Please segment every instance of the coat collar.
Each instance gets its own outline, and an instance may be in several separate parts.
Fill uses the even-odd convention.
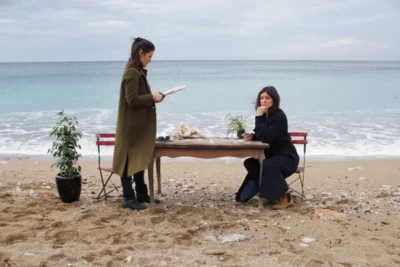
[[[129,60],[126,65],[125,68],[131,67],[135,69],[137,69],[137,70],[142,76],[147,77],[147,70],[142,68],[137,68],[133,66],[132,67],[132,62],[133,61]]]
[[[281,113],[281,109],[279,107],[276,111],[275,109],[275,112],[269,113],[268,116],[265,112],[262,116],[264,120],[265,119],[269,121],[271,121],[280,111]]]
[[[142,75],[147,76],[147,72],[148,72],[146,69],[140,68],[139,71],[141,74]]]

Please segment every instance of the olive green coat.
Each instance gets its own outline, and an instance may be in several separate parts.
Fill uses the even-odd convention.
[[[130,176],[140,171],[147,169],[154,151],[156,135],[156,109],[151,90],[146,78],[147,70],[134,68],[128,63],[123,74],[121,83],[119,103],[113,161],[113,171],[121,177],[124,171],[126,161],[128,161],[127,175]]]

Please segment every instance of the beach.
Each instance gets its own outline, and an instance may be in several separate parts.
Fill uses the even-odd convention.
[[[176,267],[287,267],[394,267],[400,265],[400,38],[393,33],[394,25],[400,25],[399,1],[170,1],[102,1],[0,1],[0,135],[0,267],[95,267],[99,266]],[[271,166],[279,166],[282,175],[296,169],[290,162],[297,158],[286,133],[290,135],[301,160],[298,167],[305,167],[305,184],[296,173],[287,179],[294,202],[290,208],[275,211],[272,203],[260,208],[258,195],[245,203],[236,203],[236,193],[247,175],[243,155],[261,158],[261,153],[236,138],[249,137],[243,131],[268,144],[265,154],[270,161],[264,161],[260,194],[268,198],[286,196],[286,187],[273,179],[282,177]],[[112,193],[108,199],[98,198],[103,189],[99,168],[127,169],[128,174],[144,170],[152,154],[161,158],[162,187],[157,182],[158,166],[153,169],[156,204],[147,204],[147,209],[135,211],[123,207],[136,207],[127,189],[123,199],[120,176],[113,175],[105,190]],[[77,159],[82,178],[82,190],[78,201],[66,203],[61,202],[55,179],[58,174],[74,173],[69,158]],[[240,197],[253,193],[257,182],[252,179]],[[166,90],[184,85],[185,89],[168,95]],[[205,142],[176,142],[181,139],[200,138]],[[153,140],[158,140],[159,147],[153,152]],[[150,188],[148,174],[145,169],[145,182]],[[136,182],[144,188],[141,175]],[[60,169],[50,167],[57,161]]]
[[[259,211],[256,198],[247,205],[235,206],[234,196],[246,173],[241,161],[226,161],[222,160],[183,162],[163,162],[162,167],[162,194],[157,196],[163,203],[139,212],[121,208],[122,199],[117,191],[108,201],[94,199],[100,189],[100,180],[96,161],[81,161],[83,185],[80,201],[69,204],[62,203],[59,199],[54,178],[58,170],[50,168],[51,161],[26,157],[0,159],[0,266],[261,266],[398,266],[400,262],[400,159],[327,161],[311,161],[306,163],[305,200],[296,198],[294,207],[278,212],[268,207]],[[111,181],[119,186],[119,176],[114,176]],[[299,183],[293,187],[299,190]]]
[[[0,1],[0,194],[0,267],[110,267],[125,266],[148,267],[281,267],[400,267],[400,36],[393,34],[394,25],[400,25],[399,1],[171,1],[10,1]],[[113,174],[106,188],[110,198],[99,198],[105,188],[100,169],[115,170],[124,176],[140,172],[136,179],[140,200],[148,200],[140,171],[148,166],[151,155],[156,158],[156,167],[145,170],[145,183],[150,187],[148,175],[154,176],[155,202],[139,212],[124,207],[138,208],[132,197],[129,180],[124,179],[125,201],[122,195],[121,178]],[[79,201],[62,203],[57,189],[56,176],[73,175],[81,172],[82,186]],[[239,200],[258,191],[263,198],[283,198],[277,207],[284,207],[286,198],[291,206],[280,211],[272,208],[277,201],[260,201],[257,195],[246,203],[236,203],[236,193],[247,176]],[[248,164],[249,176],[244,165],[244,155],[262,159],[263,148],[267,159],[263,164],[261,187],[257,189],[258,164]],[[297,168],[306,172],[293,175],[287,179],[289,190],[278,179]],[[298,166],[296,153],[289,143],[289,134],[300,158]],[[185,89],[168,94],[168,90],[183,85]],[[160,156],[162,184],[157,183]],[[65,192],[75,192],[73,188],[64,185]]]

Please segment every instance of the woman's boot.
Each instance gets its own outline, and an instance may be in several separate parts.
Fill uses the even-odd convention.
[[[144,171],[134,174],[134,176],[135,187],[137,200],[140,203],[150,203],[150,195],[149,197],[147,186],[144,181]],[[157,199],[154,199],[154,203],[158,205],[161,201]]]
[[[272,206],[272,208],[277,210],[279,209],[283,209],[294,206],[293,205],[293,200],[290,193],[284,193],[283,197],[280,200],[277,205]]]

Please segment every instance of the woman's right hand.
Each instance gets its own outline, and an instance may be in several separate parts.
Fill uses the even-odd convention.
[[[253,136],[253,134],[249,133],[246,133],[242,134],[242,135],[246,141],[251,141]]]
[[[267,112],[267,108],[263,106],[259,106],[261,107],[258,107],[256,112],[257,116],[261,116],[265,113]]]
[[[164,97],[161,93],[154,93],[153,96],[153,100],[155,103],[159,103],[163,101]]]

